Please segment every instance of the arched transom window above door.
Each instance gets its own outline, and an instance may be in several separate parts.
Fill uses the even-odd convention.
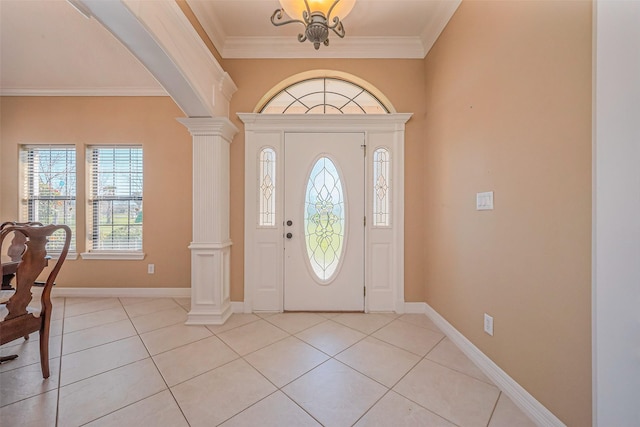
[[[404,144],[405,124],[412,114],[397,113],[390,101],[375,86],[360,78],[337,70],[311,70],[285,78],[267,91],[250,113],[237,113],[245,127],[244,256],[245,312],[295,310],[404,311]]]
[[[394,112],[388,101],[374,91],[368,89],[365,81],[362,85],[352,79],[347,75],[332,76],[304,73],[300,80],[283,82],[278,90],[270,93],[257,112],[265,114],[386,114]]]

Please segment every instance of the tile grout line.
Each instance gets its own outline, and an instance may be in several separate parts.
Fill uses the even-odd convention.
[[[130,322],[136,334],[119,338],[96,345],[79,350],[75,351],[63,355],[68,355],[99,347],[104,345],[111,344],[118,341],[136,336],[139,336],[144,346],[144,342],[133,322],[131,319],[142,316],[131,317],[122,303],[117,297],[118,302],[126,315],[126,319],[122,319],[114,321],[108,321],[105,323],[82,329],[77,330],[69,333],[71,334],[105,326],[110,325],[127,320]],[[171,325],[167,325],[150,331],[142,332],[146,333],[176,325],[181,322],[176,323]],[[100,310],[83,314],[81,315],[97,313],[101,311],[112,310],[113,308]],[[157,312],[165,311],[163,309]],[[71,316],[71,318],[75,317],[79,316]],[[135,303],[130,305],[136,305]],[[147,314],[153,314],[152,312]],[[145,349],[147,349],[145,344]],[[170,349],[165,351],[172,350]]]
[[[486,385],[492,386],[496,388],[501,392],[500,388],[496,385],[492,383],[487,382],[477,378],[467,373],[461,371],[457,369],[445,365],[440,362],[430,359],[426,358],[426,354],[424,359],[439,366],[446,369],[453,371],[457,373],[465,376],[482,383]]]
[[[386,391],[362,413],[354,423],[354,426],[383,399],[391,392],[393,392],[442,419],[455,424],[446,418],[434,412],[405,396],[392,389],[407,376],[417,365],[425,360],[486,384],[491,385],[497,388],[494,384],[487,383],[466,373],[444,365],[436,361],[427,358],[429,354],[445,340],[447,336],[444,336],[433,345],[422,357],[414,364],[392,385],[388,387],[373,378],[344,362],[340,361],[337,357],[358,344],[370,337],[380,341],[393,347],[414,354],[414,353],[387,341],[373,336],[377,332],[397,320],[403,323],[419,327],[433,332],[443,334],[439,330],[437,332],[430,328],[411,322],[405,320],[401,320],[402,315],[399,315],[374,330],[370,332],[364,332],[351,326],[338,321],[333,318],[325,318],[318,323],[305,328],[295,333],[297,334],[329,321],[338,325],[363,334],[363,337],[333,355],[329,354],[300,338],[269,320],[260,316],[256,319],[241,325],[219,332],[221,334],[256,322],[260,320],[264,320],[270,325],[284,332],[286,336],[244,355],[241,355],[236,351],[215,332],[207,327],[207,331],[212,335],[199,339],[193,342],[198,342],[214,336],[236,355],[237,358],[179,383],[173,386],[178,385],[195,378],[227,365],[239,359],[241,359],[277,389],[257,401],[238,412],[222,422],[223,423],[236,416],[246,411],[260,402],[275,394],[279,391],[314,420],[322,425],[315,417],[303,408],[284,391],[283,388],[333,359],[335,361],[347,367],[384,387]],[[325,355],[328,359],[311,368],[280,387],[275,384],[245,358],[252,354],[289,338],[292,337],[298,340]],[[161,372],[153,356],[142,339],[141,334],[135,326],[130,315],[120,300],[121,299],[117,299],[120,306],[124,311],[128,319],[134,327],[135,335],[128,337],[124,337],[119,339],[78,351],[82,351],[108,344],[135,336],[142,342],[147,354],[164,383],[166,388],[170,393],[175,403],[178,407],[187,424],[189,424],[187,417]],[[65,333],[67,297],[63,301],[62,331],[61,336],[58,384],[57,389],[56,414],[56,426],[59,422],[60,411],[60,395],[62,371],[62,361],[64,345],[64,337]],[[121,407],[99,417],[96,420],[135,404],[141,401],[162,393],[163,390],[144,398]],[[489,425],[495,413],[502,391],[498,388],[499,393],[488,421]],[[194,343],[190,342],[157,354],[162,354]],[[171,300],[184,310],[188,312],[188,308],[181,305],[172,298]],[[168,325],[146,332],[151,332],[157,330],[170,327],[175,325]],[[123,367],[122,366],[108,370],[104,373]],[[123,365],[124,367],[140,360]],[[153,314],[158,312],[147,313]],[[78,352],[68,353],[73,354]],[[94,312],[84,314],[90,314]]]
[[[205,327],[212,335],[175,348],[164,351],[155,355],[151,355],[150,352],[139,333],[138,334],[139,339],[141,340],[151,360],[163,381],[167,387],[167,389],[183,417],[186,423],[190,426],[190,423],[182,407],[177,400],[173,391],[166,381],[155,360],[154,356],[165,353],[190,344],[208,339],[212,336],[216,338],[230,350],[238,356],[237,358],[227,362],[215,368],[208,370],[193,377],[176,384],[172,386],[175,387],[185,382],[193,379],[210,372],[223,366],[225,366],[239,359],[245,359],[240,355],[223,340],[217,336],[215,332],[211,331],[205,324]],[[180,305],[181,308],[188,312],[187,308]],[[171,299],[177,303],[173,298]],[[159,328],[155,330],[162,329],[163,328]]]
[[[419,407],[424,409],[430,413],[450,423],[455,426],[459,425],[440,414],[437,413],[419,403],[412,399],[392,389],[396,386],[419,364],[425,360],[430,360],[426,358],[440,343],[446,339],[446,336],[444,336],[423,356],[398,380],[389,390],[406,399]]]
[[[444,339],[444,337],[434,345],[424,356],[420,356],[420,359],[409,368],[392,386],[388,387],[355,368],[345,364],[347,366],[368,378],[384,386],[387,390],[384,394],[369,407],[355,422],[352,426],[354,426],[374,407],[387,395],[392,392],[397,394],[402,397],[407,399],[422,408],[437,416],[446,420],[445,418],[412,400],[392,389],[403,379],[421,362],[425,359],[427,354],[432,350]],[[372,336],[377,330],[367,336],[378,340],[378,338]],[[386,343],[400,349],[407,351],[390,343]],[[387,342],[383,340],[379,340],[385,343]],[[416,353],[408,352],[412,354]]]
[[[132,321],[130,316],[119,297],[118,300],[129,320],[136,331],[136,335],[144,347],[148,357],[154,365],[158,374],[161,378],[167,388],[166,389],[171,395],[172,399],[173,399],[188,425],[190,425],[182,409],[176,400],[174,395],[160,371],[155,361],[149,351]],[[101,416],[85,423],[82,425],[86,425],[126,408],[136,404],[142,401],[157,395],[165,391],[166,390],[161,390],[161,391],[145,397],[133,402],[131,402],[123,406]],[[103,374],[138,362],[147,358],[145,358],[125,364],[101,373],[76,381],[77,382]],[[119,340],[131,338],[132,337],[126,337]],[[99,346],[95,346],[94,348]]]
[[[65,315],[67,298],[63,298],[62,323],[61,340],[60,347],[60,351],[58,373],[58,383],[56,391],[56,401],[55,426],[57,427],[59,422],[60,404],[61,385],[62,371],[62,357],[64,340]]]
[[[367,409],[358,417],[352,425],[352,427],[356,425],[361,419],[387,395],[392,391],[393,386],[389,387],[370,377],[366,374],[347,364],[335,358],[337,356],[341,354],[365,339],[370,337],[376,339],[372,334],[383,328],[397,319],[393,319],[392,321],[387,323],[369,334],[365,334],[365,337],[352,345],[353,346],[348,347],[334,356],[334,360],[341,363],[357,372],[369,379],[381,385],[386,388],[386,391]],[[408,373],[415,365],[406,372]],[[385,341],[379,340],[383,342]]]
[[[61,357],[79,353],[88,350],[97,348],[105,345],[112,344],[119,341],[126,339],[131,338],[138,335],[136,331],[136,335],[131,335],[125,336],[102,343],[78,350],[70,352],[65,354],[61,354]]]
[[[363,334],[365,336],[333,355],[331,355],[296,336],[273,323],[267,320],[268,323],[286,332],[289,336],[240,357],[269,382],[277,388],[277,390],[245,408],[227,419],[223,423],[245,411],[270,396],[279,391],[317,422],[321,425],[323,424],[282,389],[310,372],[332,360],[343,365],[370,380],[380,385],[386,389],[385,393],[372,404],[354,423],[353,426],[363,417],[381,400],[392,391],[405,398],[405,396],[393,391],[393,387],[398,383],[425,358],[427,354],[443,341],[446,337],[444,336],[424,355],[399,379],[390,388],[384,384],[344,362],[340,361],[336,357],[361,342],[370,337],[402,350],[407,351],[390,343],[372,336],[376,332],[399,318],[397,317],[369,333],[367,333],[330,318],[295,333],[299,333],[312,328],[327,321],[331,321],[339,326],[343,326],[355,331]],[[245,357],[290,337],[295,338],[326,355],[328,359],[304,372],[281,387],[276,385],[259,370],[248,361]],[[448,420],[419,404],[408,399],[418,406],[443,419]]]
[[[490,416],[487,422],[487,427],[491,424],[491,421],[494,415],[497,408],[498,403],[502,394],[503,394],[501,390],[499,390],[499,393]]]
[[[321,366],[333,358],[333,357],[314,347],[287,331],[285,331],[281,328],[269,322],[269,323],[283,331],[289,335],[284,338],[252,352],[244,356],[239,357],[266,380],[276,388],[276,390],[233,415],[217,425],[220,425],[244,412],[270,396],[278,392],[282,393],[288,399],[308,415],[321,426],[325,426],[321,422],[304,408],[295,400],[282,389],[317,368]],[[277,385],[267,377],[257,368],[252,364],[245,357],[257,352],[261,350],[291,337],[300,340],[301,342],[310,346],[326,355],[328,359],[311,368],[285,384],[281,387]],[[227,343],[224,344],[233,350]],[[325,322],[323,321],[318,324]]]
[[[236,351],[213,331],[210,331],[232,351],[236,354],[262,377],[276,388],[273,392],[243,409],[220,423],[219,425],[239,415],[275,393],[280,392],[309,416],[321,425],[324,425],[284,391],[283,388],[317,368],[331,360],[344,364],[329,354],[296,336],[290,332],[264,318],[260,318],[234,328],[220,332],[224,333],[252,323],[264,320],[269,324],[286,333],[287,336],[273,342],[244,355],[241,355]],[[294,338],[307,345],[326,355],[328,359],[311,368],[285,384],[281,387],[277,385],[267,377],[245,357],[285,340],[289,338]],[[296,333],[302,332],[333,319],[325,318],[325,319]],[[205,372],[207,373],[226,365],[238,359],[234,360]],[[352,344],[349,348],[369,336],[365,334],[365,337]],[[204,374],[202,373],[190,379],[183,381],[183,383]],[[349,327],[334,321],[333,323],[347,327]],[[352,369],[349,365],[344,365]],[[335,355],[341,353],[345,349]]]
[[[354,331],[364,334],[365,336],[337,353],[333,355],[300,338],[288,331],[271,322],[266,321],[271,325],[279,329],[289,335],[264,346],[256,349],[244,355],[240,354],[235,350],[222,338],[208,328],[210,332],[224,344],[228,348],[245,361],[263,376],[261,372],[246,359],[246,357],[284,340],[291,337],[296,339],[327,356],[329,359],[315,366],[289,382],[287,385],[331,359],[348,367],[381,385],[391,390],[406,374],[396,381],[392,387],[388,387],[377,380],[343,362],[336,357],[369,337],[380,341],[397,349],[405,351],[420,358],[409,370],[408,372],[424,359],[461,374],[486,384],[491,385],[472,376],[434,361],[427,359],[427,355],[441,343],[447,337],[444,336],[431,347],[429,351],[423,355],[417,354],[407,350],[394,344],[373,336],[373,334],[399,318],[397,317],[368,334],[362,331],[336,321],[332,319],[326,319],[316,324],[295,333],[296,334],[312,328],[328,321],[331,321],[337,325],[346,327]],[[235,359],[173,385],[175,386],[205,374],[228,364],[236,360]],[[195,341],[173,348],[151,356],[152,359],[156,356],[179,348],[188,345],[210,338],[211,337],[205,337]],[[233,330],[266,319],[260,318],[221,332],[219,333],[225,333]],[[170,325],[154,330],[158,330],[172,326]],[[411,324],[413,323],[404,321],[403,323]],[[431,331],[436,332],[428,328],[423,328]],[[421,326],[413,324],[413,326]],[[268,378],[264,378],[271,382]],[[281,388],[272,383],[276,387]]]
[[[137,334],[120,338],[113,341],[110,341],[81,350],[76,351],[66,354],[60,356],[60,360],[64,356],[69,356],[84,352],[90,350],[116,343],[120,341],[128,340],[135,337],[139,338],[143,346],[148,354],[148,351],[144,343]],[[122,367],[128,366],[141,361],[145,359],[146,358],[131,361],[123,364],[119,366],[111,368],[101,372],[96,373],[61,386],[61,387],[65,387],[97,376],[103,374],[113,371]]]

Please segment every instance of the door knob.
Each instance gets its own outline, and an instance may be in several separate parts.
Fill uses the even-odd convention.
[[[287,233],[286,235],[287,239],[291,239],[293,235],[291,234],[293,233]]]
[[[293,222],[290,220],[289,219],[286,223],[287,226],[292,226]]]

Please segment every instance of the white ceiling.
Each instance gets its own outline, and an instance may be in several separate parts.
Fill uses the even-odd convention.
[[[166,95],[165,91],[132,54],[94,19],[87,19],[64,0],[0,0],[0,94],[5,95]],[[343,20],[347,36],[343,39],[330,35],[330,46],[321,46],[317,52],[309,42],[299,43],[296,38],[303,26],[295,24],[275,28],[269,21],[271,15],[279,6],[278,0],[186,0],[223,58],[420,58],[424,57],[458,6],[461,0],[357,0],[352,12]]]
[[[278,0],[186,0],[218,50],[224,58],[315,58],[319,57],[344,58],[423,58],[431,47],[459,5],[460,0],[357,0],[352,11],[343,21],[347,36],[342,40],[330,32],[330,47],[321,46],[317,52],[310,42],[299,43],[296,36],[305,29],[300,23],[277,27],[271,24],[270,17],[279,6]]]
[[[3,95],[75,95],[103,95],[166,94],[155,79],[122,44],[94,19],[87,19],[64,0],[0,0],[0,87]]]

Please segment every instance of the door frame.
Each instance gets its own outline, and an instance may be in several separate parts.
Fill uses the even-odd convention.
[[[286,132],[307,133],[364,133],[367,152],[365,171],[365,213],[368,220],[365,229],[365,312],[404,312],[404,139],[405,125],[412,115],[406,113],[355,115],[273,115],[253,113],[237,113],[245,128],[244,283],[244,313],[260,311],[282,312],[284,303],[283,284],[284,247],[283,238],[283,203],[282,190],[277,190],[284,177],[283,164],[284,137]],[[379,147],[387,148],[391,156],[390,189],[391,222],[389,226],[373,227],[372,223],[373,165],[371,154]],[[276,152],[276,199],[275,226],[271,227],[258,226],[258,161],[260,150],[269,147]]]

